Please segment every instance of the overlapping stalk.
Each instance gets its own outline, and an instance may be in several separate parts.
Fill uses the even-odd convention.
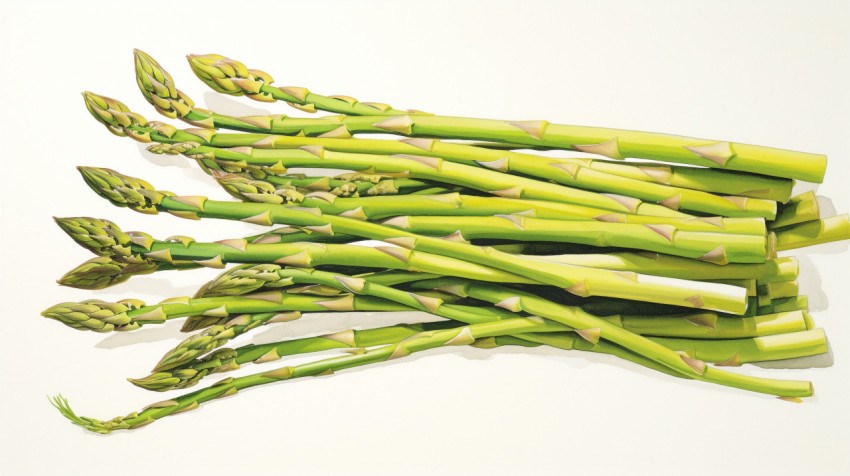
[[[60,279],[60,283],[73,286],[95,288],[98,283],[112,284],[111,276],[122,276],[122,282],[134,274],[147,274],[159,270],[199,268],[203,267],[222,268],[229,263],[273,263],[304,267],[346,265],[355,267],[410,270],[504,283],[540,283],[534,280],[485,266],[437,255],[391,247],[370,247],[325,243],[304,243],[274,241],[289,238],[292,234],[271,233],[254,237],[222,240],[212,243],[197,242],[190,237],[178,236],[165,240],[156,240],[146,233],[124,232],[113,222],[83,217],[56,219],[57,223],[79,244],[102,257],[110,257],[115,264],[100,259],[100,268],[91,269],[89,262]],[[759,283],[784,282],[797,278],[798,264],[792,257],[770,260],[762,264],[717,266],[709,263],[649,253],[612,253],[534,256],[526,258],[586,267],[622,271],[640,271],[645,274],[685,279],[708,280],[755,279]]]
[[[732,286],[704,283],[697,290],[689,283],[667,278],[655,278],[632,273],[621,275],[607,270],[575,267],[563,264],[542,266],[536,261],[502,252],[489,247],[482,248],[453,240],[427,237],[380,225],[343,217],[323,215],[318,209],[303,210],[271,204],[219,202],[198,196],[180,197],[168,192],[158,191],[144,181],[123,175],[108,169],[80,167],[87,184],[96,192],[116,205],[124,206],[143,213],[157,213],[162,210],[183,218],[220,218],[266,224],[287,224],[330,235],[340,233],[388,242],[409,249],[434,253],[493,267],[565,289],[570,293],[582,296],[598,295],[684,306],[741,314],[746,310],[745,290]],[[720,262],[727,261],[722,245],[703,259]]]
[[[419,325],[404,325],[362,330],[351,329],[324,336],[302,338],[264,344],[250,344],[242,347],[218,349],[199,359],[189,360],[178,367],[158,370],[146,377],[129,380],[134,384],[147,390],[164,391],[192,387],[208,375],[236,370],[249,363],[265,363],[293,355],[339,349],[355,349],[390,344],[404,340],[421,332],[446,327],[446,323],[427,323]],[[679,352],[683,352],[692,358],[727,366],[737,366],[745,363],[778,360],[811,356],[826,352],[825,336],[822,329],[813,329],[764,337],[709,340],[649,337],[653,341]],[[571,349],[576,347],[576,340],[583,340],[593,346],[601,342],[588,342],[575,333],[555,332],[548,335],[569,340]],[[521,342],[516,345],[528,345],[537,341],[526,339],[527,334],[519,334],[514,337]]]
[[[182,134],[171,126],[159,125],[149,128],[147,121],[137,114],[129,112],[128,108],[119,101],[85,92],[87,106],[94,116],[113,131],[117,130],[138,140],[172,143],[173,147],[155,146],[152,151],[158,153],[178,152],[192,158],[205,160],[204,164],[211,167],[211,162],[219,161],[239,167],[251,166],[265,168],[266,173],[284,172],[291,167],[311,167],[354,170],[361,173],[397,176],[436,181],[461,186],[504,197],[544,200],[592,207],[615,212],[658,216],[687,217],[669,207],[647,203],[632,197],[597,193],[446,161],[440,158],[412,155],[391,156],[374,154],[356,154],[327,151],[321,147],[301,149],[256,149],[249,147],[222,149],[202,145],[191,140],[197,138],[190,134]],[[740,202],[741,213],[734,216],[751,216],[772,218],[775,214],[775,204],[767,201],[764,207],[750,211],[746,210],[746,203],[757,203],[745,200]]]
[[[490,284],[485,286],[474,282],[463,282],[444,278],[437,282],[440,289],[486,301],[515,312],[525,312],[563,323],[577,329],[595,329],[596,338],[603,338],[644,356],[653,358],[657,362],[692,378],[742,389],[788,397],[810,396],[813,391],[810,382],[785,381],[757,378],[726,372],[707,366],[704,361],[683,355],[661,345],[637,335],[577,308],[560,305],[534,295]],[[428,287],[433,283],[423,282],[417,284]]]
[[[826,156],[729,142],[625,130],[552,124],[547,121],[503,121],[439,116],[411,113],[399,114],[391,113],[311,119],[299,119],[282,116],[267,116],[268,132],[290,135],[303,132],[307,135],[325,134],[333,131],[336,136],[347,136],[357,133],[395,133],[413,136],[439,137],[506,142],[517,144],[575,150],[598,154],[615,159],[631,157],[667,161],[712,168],[720,168],[821,183],[826,165]],[[200,78],[209,84],[228,84],[228,94],[250,93],[253,99],[273,99],[274,90],[281,90],[270,85],[272,78],[259,70],[249,70],[236,61],[215,55],[190,56],[190,63]],[[199,112],[185,118],[195,124],[211,128],[234,126],[224,121],[218,123],[215,114]]]
[[[321,209],[323,213],[373,220],[402,215],[441,216],[516,216],[554,220],[581,221],[598,221],[610,223],[659,224],[676,226],[679,230],[729,234],[766,235],[765,221],[758,218],[692,217],[687,218],[616,213],[602,209],[557,202],[462,194],[458,193],[444,194],[393,196],[377,196],[357,198],[340,198],[322,193],[296,194],[289,185],[278,185],[269,181],[273,176],[266,176],[264,180],[252,178],[244,174],[227,174],[217,177],[218,183],[231,194],[246,201],[314,207]]]
[[[480,339],[491,337],[535,332],[541,326],[539,318],[515,318],[464,326],[458,328],[420,333],[403,341],[371,349],[358,353],[329,358],[299,365],[287,366],[242,377],[225,379],[210,387],[151,405],[141,411],[106,421],[75,415],[61,395],[53,400],[54,405],[73,422],[91,431],[105,433],[120,429],[136,429],[169,415],[195,409],[202,403],[218,398],[234,395],[241,389],[302,377],[328,375],[349,368],[392,360],[407,356],[413,353],[444,346],[473,344]]]
[[[229,133],[206,129],[192,128],[181,131],[193,135],[192,141],[219,148],[248,147],[274,149],[289,149],[320,146],[328,150],[353,153],[405,154],[438,157],[454,162],[550,180],[566,185],[602,192],[618,193],[653,202],[669,201],[686,210],[723,214],[720,210],[735,211],[730,204],[707,192],[772,201],[785,202],[790,198],[793,180],[721,170],[657,164],[638,165],[587,158],[554,158],[503,150],[496,150],[427,138],[412,138],[395,141],[355,138],[314,137],[248,133]]]

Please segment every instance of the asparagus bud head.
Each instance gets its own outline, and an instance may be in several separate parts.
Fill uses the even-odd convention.
[[[158,213],[156,206],[161,203],[163,197],[174,196],[173,192],[159,191],[155,190],[153,186],[143,180],[121,174],[112,169],[82,166],[78,168],[86,183],[100,196],[107,199],[114,205],[121,207],[127,207],[143,213],[154,214]]]
[[[85,105],[94,118],[107,127],[107,129],[115,135],[123,137],[128,136],[141,142],[151,142],[148,132],[138,131],[137,128],[146,126],[148,123],[146,119],[140,115],[131,111],[128,107],[119,101],[87,91],[82,93],[84,98]]]
[[[153,372],[173,371],[174,375],[184,381],[195,377],[195,373],[185,374],[174,370],[219,347],[234,337],[229,325],[214,325],[202,332],[189,337],[183,341],[165,355],[154,368]],[[206,357],[202,366],[217,371],[235,370],[231,366],[235,363],[236,352],[231,349],[224,349],[224,353],[219,352]],[[226,366],[228,368],[221,370],[215,370],[216,367]]]
[[[173,144],[159,143],[151,145],[145,148],[151,153],[159,155],[182,155],[199,147],[200,143],[188,141],[188,142],[175,143]]]
[[[246,264],[231,268],[203,286],[197,293],[195,297],[209,297],[243,295],[262,289],[268,289],[284,287],[292,284],[292,278],[281,278],[277,271],[283,269],[277,264]]]
[[[80,330],[92,330],[96,332],[107,332],[132,330],[140,326],[133,323],[127,312],[135,308],[140,302],[134,301],[117,302],[113,303],[94,299],[76,303],[70,302],[57,304],[42,312],[42,316],[60,321],[70,327]]]
[[[275,102],[274,98],[268,93],[261,91],[262,85],[270,85],[274,80],[269,74],[259,70],[249,69],[242,63],[216,54],[206,55],[188,55],[187,58],[193,71],[198,78],[217,92],[239,96],[244,95],[252,99],[265,102]]]
[[[129,263],[118,261],[108,256],[98,256],[87,261],[68,272],[57,281],[61,285],[83,289],[101,289],[125,282],[132,276],[152,273],[159,268],[159,264],[151,262]]]
[[[170,118],[183,117],[187,115],[195,104],[187,95],[175,87],[172,77],[151,56],[140,50],[134,49],[136,81],[143,95],[148,102],[155,107],[158,112]]]
[[[237,370],[240,366],[235,361],[238,354],[233,348],[223,348],[214,351],[207,355],[195,361],[191,367],[168,370],[159,370],[146,377],[135,379],[128,379],[131,383],[142,388],[153,391],[164,391],[192,387],[209,374]],[[203,352],[195,352],[191,357],[186,359],[187,363]]]
[[[54,218],[55,222],[64,231],[76,242],[85,248],[100,256],[130,256],[129,242],[133,239],[121,230],[118,226],[109,220],[84,217]]]
[[[297,188],[289,186],[276,187],[275,185],[269,182],[261,180],[253,180],[246,177],[232,174],[215,177],[218,182],[227,192],[236,197],[246,201],[277,204],[288,203],[299,203],[303,201],[305,197]]]

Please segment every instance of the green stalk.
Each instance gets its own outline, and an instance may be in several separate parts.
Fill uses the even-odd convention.
[[[269,233],[245,239],[233,239],[210,243],[198,242],[187,236],[172,237],[166,241],[153,239],[150,235],[140,232],[124,232],[111,221],[83,217],[55,218],[58,225],[81,246],[101,256],[94,267],[88,262],[68,273],[59,280],[60,284],[89,289],[98,289],[125,281],[135,274],[147,274],[155,271],[175,269],[185,270],[203,267],[222,268],[229,263],[274,263],[303,267],[342,266],[407,270],[486,281],[505,283],[534,284],[539,282],[490,267],[428,253],[406,250],[401,248],[309,243],[280,243],[274,241],[289,238],[292,234]],[[702,280],[739,279],[756,279],[760,282],[795,280],[798,269],[797,261],[793,257],[774,259],[758,265],[734,265],[718,266],[710,263],[645,253],[613,253],[546,256],[526,256],[530,259],[558,262],[576,266],[638,272],[651,275]],[[740,282],[724,283],[740,286]]]
[[[408,309],[423,311],[469,325],[513,317],[511,313],[498,309],[483,309],[446,303],[441,299],[395,289],[368,275],[357,277],[314,270],[288,269],[270,265],[237,267],[225,273],[203,287],[199,293],[209,296],[242,294],[269,289],[273,290],[284,284],[316,284],[355,293],[359,296],[369,296],[400,304]],[[239,325],[234,326],[229,322],[223,326],[214,326],[196,337],[189,338],[167,353],[155,367],[153,372],[160,372],[174,369],[215,348],[219,347],[243,331]],[[553,332],[571,329],[561,324],[542,322],[538,332]],[[428,279],[428,275],[409,273],[413,281]],[[152,377],[156,387],[162,387],[162,375]],[[263,361],[272,360],[280,357],[271,354],[263,356]],[[244,319],[246,327],[255,320]],[[133,382],[144,387],[147,381]],[[174,375],[165,378],[170,382]]]
[[[536,281],[489,267],[437,255],[397,248],[311,243],[286,243],[294,233],[279,233],[293,229],[276,230],[244,239],[223,240],[213,243],[204,243],[185,236],[171,237],[167,240],[157,240],[142,232],[124,232],[112,221],[81,217],[55,219],[58,225],[80,245],[105,258],[96,258],[97,265],[87,262],[59,279],[60,284],[84,288],[99,288],[125,281],[134,274],[147,274],[158,270],[189,269],[204,267],[223,268],[226,263],[275,263],[303,267],[342,266],[411,270],[478,280],[509,283],[532,284]],[[632,271],[652,275],[695,280],[727,280],[729,284],[740,286],[742,280],[754,279],[760,284],[796,280],[799,268],[797,260],[792,257],[777,258],[761,264],[733,264],[718,266],[710,263],[651,253],[620,253],[530,256],[526,259],[619,271]],[[328,237],[311,231],[312,236]]]
[[[349,115],[402,114],[418,111],[401,111],[381,103],[361,102],[349,96],[325,96],[314,93],[302,87],[277,87],[270,85],[274,81],[269,74],[259,70],[246,68],[242,63],[219,55],[211,54],[207,55],[188,55],[189,64],[197,77],[217,92],[238,96],[244,96],[262,102],[284,101],[301,111],[312,112],[320,110]]]
[[[273,136],[250,134],[217,134],[211,129],[198,129],[179,131],[170,126],[147,127],[147,122],[138,115],[125,126],[114,120],[128,110],[123,104],[110,99],[109,104],[120,104],[119,111],[108,111],[107,98],[85,93],[87,106],[95,117],[115,133],[123,128],[128,129],[126,134],[138,140],[171,143],[183,141],[200,141],[207,145],[219,145],[228,147],[249,146],[265,148],[285,148],[318,145],[340,152],[381,153],[389,155],[402,154],[437,157],[464,164],[481,166],[555,181],[562,184],[602,192],[608,192],[661,203],[672,208],[729,216],[775,216],[775,204],[765,200],[752,200],[753,197],[785,202],[790,194],[791,181],[722,171],[697,171],[684,167],[654,166],[636,166],[607,163],[590,159],[550,159],[532,155],[497,151],[424,139],[400,141],[337,139],[331,133],[319,138]],[[241,123],[250,127],[255,118],[246,117],[241,121],[237,118],[229,118],[229,122]],[[739,196],[717,197],[703,191],[749,196],[750,200]],[[173,106],[175,99],[163,96],[160,101],[172,101],[166,104]],[[192,109],[178,108],[188,115]],[[222,136],[222,140],[214,141],[216,136]],[[749,210],[762,210],[755,213]]]
[[[55,305],[42,312],[43,317],[54,319],[78,330],[92,330],[97,332],[130,331],[148,324],[160,324],[172,319],[197,315],[216,318],[231,318],[240,314],[263,313],[283,314],[288,320],[292,311],[315,312],[338,311],[388,311],[409,310],[408,307],[374,298],[346,296],[330,299],[322,297],[302,295],[292,295],[279,291],[271,291],[253,295],[199,298],[180,297],[168,299],[154,305],[146,305],[142,301],[131,299],[113,303],[92,299],[76,303],[68,302]]]
[[[653,340],[690,355],[702,355],[704,361],[716,361],[718,365],[736,366],[748,362],[756,362],[789,358],[796,358],[820,354],[826,352],[825,337],[821,329],[810,331],[798,332],[793,335],[772,336],[768,338],[750,339],[736,339],[724,341],[701,341],[693,339],[675,339],[651,338]],[[535,341],[540,345],[549,345],[554,347],[569,348],[612,354],[630,360],[629,355],[636,355],[615,345],[602,341],[592,344],[580,338],[573,333],[551,333],[549,334],[521,334],[493,338],[493,345],[517,345],[530,346],[529,341]],[[733,355],[723,362],[721,355]],[[785,344],[793,346],[793,350],[785,349]],[[595,349],[603,344],[607,344],[605,349]],[[765,346],[767,351],[763,353],[759,346]],[[672,375],[682,377],[681,373]],[[722,344],[718,346],[705,344]],[[781,342],[786,338],[788,342]]]
[[[434,236],[445,236],[458,232],[466,239],[491,239],[525,241],[548,241],[574,243],[605,247],[631,248],[702,260],[717,264],[738,263],[764,263],[766,255],[766,240],[764,236],[722,234],[682,231],[671,225],[651,225],[581,221],[546,220],[515,215],[487,217],[475,216],[464,217],[442,216],[437,217],[423,216],[403,216],[395,217],[382,223],[421,235]]]
[[[235,323],[232,327],[216,326],[186,340],[181,345],[186,349],[184,355],[192,356],[183,360],[180,365],[160,366],[153,374],[141,379],[129,379],[136,385],[149,390],[162,391],[193,386],[209,374],[236,370],[246,363],[264,363],[292,355],[342,348],[362,348],[399,342],[419,332],[458,325],[450,322],[415,324],[363,330],[351,329],[322,336],[302,338],[263,344],[251,344],[236,348],[218,349],[203,357],[198,356],[221,345],[212,346],[207,342],[210,337],[216,341],[230,329],[239,329]],[[763,319],[751,325],[744,325],[745,319],[714,318],[723,340],[706,341],[693,338],[694,332],[687,332],[688,339],[651,338],[677,351],[687,351],[692,358],[702,358],[692,354],[707,355],[702,360],[720,362],[727,360],[728,364],[798,357],[808,353],[822,353],[821,346],[826,342],[821,329],[819,336],[807,333],[802,311],[770,319]],[[638,356],[630,352],[618,353],[609,350],[611,345],[604,341],[592,342],[582,339],[572,332],[548,332],[544,334],[506,336],[515,345],[532,345],[549,342],[545,335],[556,335],[571,343],[567,347],[563,343],[553,346],[568,349],[578,348],[617,355],[636,362]],[[780,346],[775,334],[794,333],[788,346]],[[752,337],[751,332],[756,328],[774,338],[746,339],[740,337]],[[642,357],[640,363],[657,370],[670,370],[655,363]],[[711,360],[715,355],[738,355],[737,359]],[[239,317],[246,322],[255,322],[253,316]],[[656,318],[675,323],[681,322],[674,318]],[[703,338],[718,338],[719,334],[708,334]],[[702,323],[695,328],[707,329]],[[201,347],[208,350],[192,352]],[[640,325],[645,318],[635,320]],[[764,352],[759,352],[759,344],[764,348]],[[476,346],[482,347],[486,345],[478,342]],[[234,338],[227,333],[227,340]],[[817,346],[805,345],[816,342]]]
[[[767,201],[787,202],[790,196],[794,180],[722,170],[658,164],[638,164],[607,161],[589,158],[553,158],[511,151],[493,150],[470,145],[423,138],[402,139],[398,141],[352,138],[314,137],[245,133],[223,133],[208,129],[187,129],[183,131],[196,136],[188,140],[219,148],[248,147],[275,149],[293,149],[308,146],[320,146],[338,152],[383,154],[388,155],[405,154],[438,157],[454,162],[555,181],[561,184],[590,190],[628,195],[650,202],[664,202],[682,209],[712,214],[740,213],[740,208],[772,207]],[[727,200],[707,192],[731,195]],[[757,199],[749,204],[741,196]]]
[[[347,136],[357,133],[394,133],[403,135],[506,142],[530,146],[569,149],[598,154],[617,160],[628,157],[650,159],[797,179],[821,183],[825,171],[826,157],[822,155],[797,152],[751,145],[637,131],[553,124],[546,121],[506,121],[439,116],[410,113],[389,115],[385,113],[359,117],[347,116],[313,119],[299,119],[276,116],[266,116],[269,121],[267,132],[291,135],[303,131],[307,136],[332,132],[337,136]],[[228,86],[237,78],[237,88],[255,93],[272,95],[275,89],[267,85],[271,79],[268,75],[255,73],[250,76],[246,68],[238,72],[233,64],[242,64],[213,54],[203,63],[199,60],[189,62],[203,72],[199,77],[219,86],[220,93],[237,89],[223,88],[213,77],[229,80]],[[210,114],[205,118],[209,127],[228,127]]]
[[[559,322],[574,328],[615,343],[695,379],[746,390],[776,395],[782,397],[803,397],[812,395],[813,390],[810,382],[773,380],[734,374],[707,366],[704,361],[680,354],[662,345],[640,336],[585,312],[578,308],[560,305],[534,295],[513,290],[490,284],[482,284],[442,278],[433,282],[443,290],[448,290],[447,286],[455,286],[455,291],[474,298],[490,302],[515,312],[526,312]],[[419,282],[420,286],[431,286],[429,282]]]
[[[541,328],[540,318],[513,318],[497,321],[471,325],[450,329],[421,332],[403,341],[353,354],[330,358],[294,366],[287,366],[274,370],[236,378],[227,378],[209,387],[149,406],[141,411],[107,421],[103,421],[75,415],[62,397],[56,397],[52,402],[60,412],[74,423],[94,432],[105,433],[120,429],[135,429],[169,415],[197,408],[201,403],[218,398],[233,395],[242,389],[300,377],[326,375],[345,369],[399,358],[418,352],[443,346],[472,344],[478,339],[506,335],[535,332]]]
[[[825,243],[850,239],[850,217],[846,214],[819,220],[805,222],[781,228],[776,230],[777,242],[777,250],[781,251],[806,247]]]
[[[814,329],[806,331],[744,339],[712,340],[683,339],[652,337],[651,340],[672,349],[685,353],[691,358],[722,365],[737,366],[744,363],[787,359],[804,357],[821,354],[828,352],[825,333],[822,329]]]
[[[232,195],[245,201],[294,205],[319,208],[325,213],[373,220],[401,215],[475,216],[510,215],[555,220],[592,220],[614,223],[657,224],[673,225],[680,230],[730,234],[765,235],[767,231],[763,218],[692,217],[688,218],[663,217],[609,212],[601,209],[548,201],[470,195],[455,193],[427,195],[379,196],[356,198],[342,198],[319,192],[309,193],[305,195],[292,193],[288,186],[280,186],[265,180],[250,179],[244,174],[227,174],[216,178],[220,185]]]
[[[770,228],[774,229],[778,228],[810,221],[818,220],[820,217],[819,207],[815,193],[810,191],[791,198],[789,202],[780,206],[775,220],[770,223]]]
[[[493,267],[544,283],[564,288],[571,293],[583,296],[598,295],[700,308],[740,314],[746,311],[745,290],[731,286],[703,282],[695,290],[693,282],[639,275],[635,273],[624,274],[606,270],[551,264],[542,267],[540,262],[504,253],[489,247],[482,248],[446,239],[426,237],[380,225],[342,217],[324,215],[318,210],[299,210],[278,205],[213,201],[203,197],[180,197],[168,192],[156,191],[149,183],[106,169],[79,167],[91,189],[117,206],[125,206],[142,213],[157,213],[162,210],[184,218],[220,218],[234,220],[250,219],[253,223],[287,224],[330,235],[339,233],[388,242],[408,249],[432,253]]]
[[[638,252],[614,252],[602,254],[523,255],[529,258],[549,262],[602,268],[620,271],[631,271],[683,279],[704,280],[743,279],[756,279],[758,283],[777,282],[796,279],[799,271],[799,263],[795,257],[783,257],[768,260],[761,264],[728,264],[720,267],[712,263],[656,253]]]
[[[813,320],[803,310],[749,318],[735,317],[722,317],[713,312],[693,313],[683,313],[665,316],[637,315],[611,315],[600,318],[638,334],[709,339],[722,339],[752,337],[808,330],[813,327]],[[383,278],[384,272],[351,278],[338,273],[325,273],[310,269],[301,270],[265,264],[238,266],[227,271],[204,286],[198,295],[205,297],[254,293],[277,289],[280,282],[312,283],[324,285],[342,291],[350,291],[366,282],[369,288],[359,292],[414,306],[408,293],[384,288],[399,282],[416,283],[427,280],[433,281],[421,272],[389,272],[399,276],[391,282]],[[452,294],[468,280],[452,279],[450,287],[438,290]],[[428,285],[412,284],[416,289]],[[439,308],[437,300],[430,305]],[[482,309],[481,312],[490,314],[490,310]]]
[[[279,359],[286,356],[338,349],[353,349],[398,343],[419,333],[449,327],[457,327],[456,323],[439,322],[409,325],[401,325],[362,330],[351,329],[321,336],[292,339],[280,342],[256,345],[252,344],[233,349],[229,348],[218,349],[205,356],[197,358],[189,358],[183,363],[162,368],[162,361],[152,375],[137,379],[127,379],[133,384],[147,390],[162,391],[192,387],[209,374],[226,372],[239,369],[245,363],[263,363]],[[196,340],[203,340],[212,335],[215,340],[218,336],[211,333],[224,326],[215,326],[196,336]],[[188,339],[181,344],[191,352],[195,348],[189,348],[190,343]]]
[[[84,96],[87,107],[94,117],[117,135],[127,135],[142,142],[156,141],[164,143],[148,149],[155,153],[180,153],[199,160],[203,166],[212,169],[217,168],[210,161],[214,160],[240,167],[252,166],[267,167],[269,173],[274,171],[285,172],[286,167],[308,167],[346,169],[369,174],[389,174],[462,186],[504,197],[537,199],[588,206],[616,212],[662,216],[689,217],[666,206],[644,203],[639,199],[613,194],[601,194],[532,179],[445,161],[439,158],[411,155],[392,156],[371,154],[354,154],[325,151],[322,147],[303,149],[259,149],[244,147],[226,150],[202,145],[191,141],[197,137],[164,124],[150,126],[142,116],[132,112],[123,104],[113,99],[86,92]],[[776,207],[746,215],[773,219]]]
[[[737,339],[800,332],[812,329],[815,324],[807,312],[799,310],[748,317],[726,317],[713,313],[707,313],[660,316],[634,315],[622,315],[600,316],[600,318],[636,334],[659,337],[674,337],[690,339]]]
[[[174,145],[180,152],[190,158],[208,160],[214,160],[241,166],[267,167],[269,171],[297,167],[344,169],[373,174],[390,174],[403,177],[440,182],[476,190],[507,198],[518,198],[574,204],[620,213],[684,218],[691,217],[664,206],[646,203],[638,199],[614,194],[602,194],[480,168],[446,161],[440,158],[411,155],[401,155],[355,154],[329,151],[319,147],[308,149],[259,149],[248,147],[222,149],[201,145],[197,142],[182,142]],[[763,209],[743,212],[737,215],[772,219],[775,215],[775,205]],[[149,150],[153,152],[164,152],[165,146],[157,145]]]
[[[291,135],[301,133],[310,136],[332,133],[336,138],[361,133],[392,133],[409,136],[454,139],[507,141],[594,153],[616,159],[631,157],[753,173],[820,183],[825,172],[826,156],[744,144],[634,131],[578,126],[551,124],[545,121],[507,121],[407,114],[389,117],[381,116],[344,116],[317,118],[268,117],[270,126],[264,132]],[[255,131],[254,127],[240,130]],[[240,129],[240,124],[235,124],[234,129]]]

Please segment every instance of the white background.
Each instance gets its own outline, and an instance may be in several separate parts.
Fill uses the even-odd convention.
[[[218,52],[273,74],[277,85],[305,86],[318,93],[339,94],[450,115],[558,122],[666,132],[824,153],[830,158],[826,182],[817,189],[840,212],[849,211],[850,45],[848,2],[428,2],[202,2],[2,2],[2,231],[2,345],[0,355],[0,472],[11,475],[192,474],[410,474],[847,474],[850,470],[850,387],[848,377],[847,271],[850,261],[845,245],[821,246],[801,252],[803,291],[810,295],[816,323],[826,329],[835,355],[834,367],[799,370],[740,369],[753,375],[814,380],[817,396],[797,405],[754,394],[666,377],[605,357],[555,351],[454,349],[359,370],[256,389],[156,423],[138,431],[99,436],[71,425],[49,406],[46,396],[62,391],[79,414],[108,419],[172,396],[144,392],[123,379],[141,376],[180,338],[175,325],[149,328],[138,338],[75,332],[38,315],[56,302],[135,297],[151,302],[189,293],[216,273],[199,271],[142,276],[111,290],[94,293],[56,286],[53,280],[89,256],[52,224],[51,215],[112,218],[122,228],[146,230],[158,238],[180,233],[204,240],[243,236],[249,229],[221,222],[192,222],[165,215],[151,217],[113,207],[87,190],[74,165],[108,166],[183,195],[227,196],[182,158],[153,158],[132,141],[112,136],[89,116],[78,93],[87,89],[117,98],[150,119],[159,119],[135,89],[131,48],[145,49],[172,73],[178,86],[203,106],[246,113],[256,109],[290,113],[285,105],[267,105],[243,99],[217,99],[191,75],[184,54]],[[295,329],[308,333],[371,321],[339,318],[307,320]],[[284,330],[257,334],[268,340],[293,332]]]

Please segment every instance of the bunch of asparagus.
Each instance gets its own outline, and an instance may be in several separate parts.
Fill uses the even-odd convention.
[[[195,75],[217,92],[267,102],[283,101],[304,112],[327,111],[338,115],[310,119],[282,115],[234,117],[199,108],[151,56],[136,50],[136,80],[144,97],[160,114],[192,125],[186,129],[147,120],[115,99],[84,92],[87,110],[114,134],[150,144],[149,152],[191,158],[237,201],[216,201],[200,195],[179,195],[107,168],[78,167],[88,187],[115,205],[150,214],[165,212],[181,218],[238,220],[267,228],[255,235],[204,243],[182,235],[159,239],[142,232],[126,232],[110,220],[82,217],[56,218],[61,229],[96,256],[61,277],[60,285],[97,290],[157,271],[232,267],[200,288],[194,297],[172,297],[151,306],[133,298],[113,303],[94,300],[55,304],[42,314],[76,329],[102,332],[127,331],[186,317],[182,330],[192,334],[159,359],[150,375],[129,380],[146,390],[163,391],[192,387],[209,375],[302,354],[341,349],[342,354],[238,377],[226,376],[208,387],[155,403],[138,412],[105,421],[75,415],[61,395],[52,402],[70,421],[95,432],[133,429],[249,387],[375,363],[446,345],[551,347],[611,354],[667,374],[771,395],[794,402],[813,394],[812,383],[752,377],[720,368],[752,362],[804,357],[828,352],[824,332],[815,326],[797,286],[798,261],[776,252],[850,238],[848,215],[821,219],[814,192],[791,196],[795,180],[822,182],[826,164],[825,156],[749,145],[641,132],[552,124],[545,121],[506,121],[445,117],[342,96],[324,96],[300,87],[276,87],[268,74],[219,55],[187,56]],[[397,311],[416,310],[442,317],[441,321],[344,331],[265,344],[227,347],[235,338],[265,325],[284,325],[308,312]],[[551,158],[534,152],[549,149],[572,150],[604,157]],[[401,140],[352,138],[367,133],[398,134]],[[322,169],[347,169],[344,175],[328,176]],[[386,245],[369,247],[361,240],[380,240]],[[291,173],[291,168],[307,168],[312,175]]]

